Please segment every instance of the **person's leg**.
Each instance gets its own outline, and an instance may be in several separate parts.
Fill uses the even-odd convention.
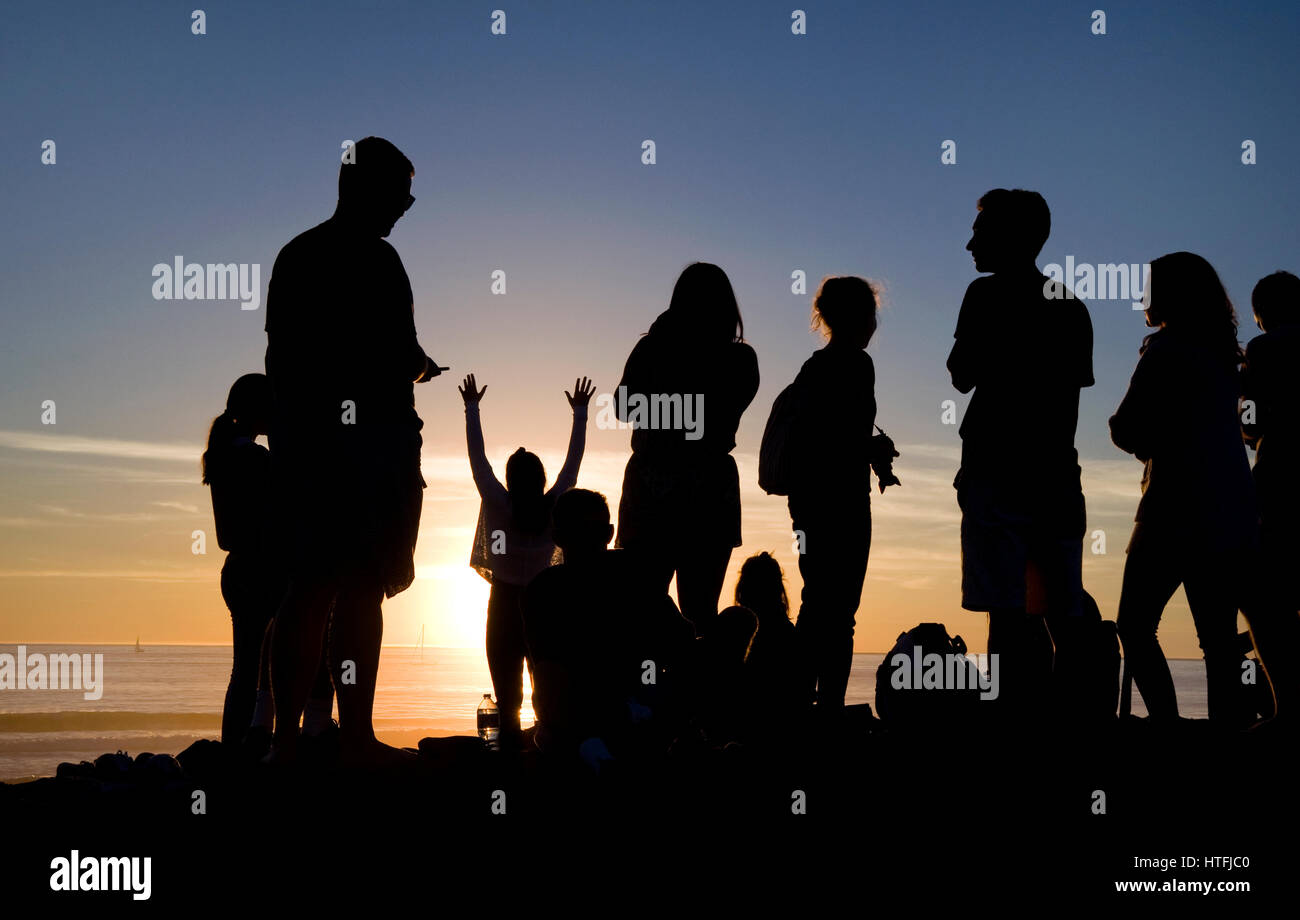
[[[1237,567],[1220,559],[1214,564],[1207,563],[1190,567],[1184,586],[1206,665],[1208,706],[1210,719],[1227,727],[1242,727],[1252,715],[1246,713],[1241,671],[1242,656],[1238,649],[1237,615],[1238,611]]]
[[[329,663],[329,650],[327,645],[322,650],[315,678],[306,703],[302,724],[302,734],[314,737],[328,731],[331,727],[334,699],[334,692]]]
[[[830,604],[826,596],[827,578],[834,576],[825,564],[824,549],[818,539],[820,535],[815,525],[804,516],[794,518],[794,529],[799,538],[798,566],[802,582],[799,610],[796,619],[796,632],[799,636],[800,646],[805,654],[815,701],[817,697],[816,687],[820,685],[823,676],[821,670],[824,662],[822,654],[824,613]]]
[[[517,734],[520,729],[520,710],[522,703],[522,671],[524,666],[525,652],[520,604],[521,592],[516,586],[498,582],[492,585],[488,603],[486,631],[486,651],[489,670],[500,714],[502,735]]]
[[[1168,551],[1150,536],[1132,540],[1125,563],[1117,621],[1126,667],[1140,693],[1151,717],[1160,721],[1178,718],[1177,698],[1168,665],[1157,638],[1157,630],[1162,613],[1181,581],[1179,573],[1167,557]]]
[[[1289,570],[1300,555],[1300,546],[1278,528],[1270,529],[1267,520],[1262,530],[1260,559],[1253,585],[1243,609],[1247,617],[1254,647],[1272,688],[1276,715],[1291,722],[1300,716],[1300,666],[1297,662],[1296,650],[1300,648],[1300,599]]]
[[[678,602],[682,615],[694,624],[698,635],[717,616],[719,599],[732,551],[732,546],[717,546],[691,551],[678,560],[676,569]]]
[[[1046,704],[1045,691],[1050,682],[1052,658],[1052,642],[1043,617],[1018,608],[1002,608],[989,612],[988,655],[997,662],[998,692],[995,705],[1001,718],[1012,721],[1041,717]]]
[[[339,711],[341,756],[351,764],[369,764],[395,754],[396,750],[375,740],[373,725],[373,709],[383,628],[381,605],[384,593],[377,579],[368,575],[355,575],[348,578],[340,587],[330,625],[331,674],[335,677]],[[352,680],[343,679],[346,663],[350,663]]]
[[[826,570],[826,577],[834,580],[830,586],[831,605],[824,623],[817,652],[818,689],[817,693],[818,707],[828,711],[842,711],[853,660],[853,640],[855,629],[856,613],[860,604],[868,560],[868,548],[861,547],[859,552],[847,553]]]
[[[842,709],[852,658],[854,619],[860,600],[870,541],[870,515],[847,515],[859,529],[865,516],[867,530],[845,531],[825,509],[792,501],[794,528],[800,539],[799,569],[803,583],[800,608],[796,625],[815,683],[817,709],[824,714],[838,714]]]
[[[335,587],[325,578],[297,577],[292,580],[276,617],[276,625],[273,636],[271,674],[273,697],[277,714],[271,758],[275,761],[291,761],[296,754],[299,736],[299,724],[320,660]]]
[[[238,564],[232,565],[228,560],[222,571],[221,581],[222,593],[231,613],[233,648],[232,668],[223,708],[221,740],[226,744],[238,744],[247,732],[251,722],[256,698],[262,638],[265,632],[268,615],[253,586],[246,583],[246,572],[242,572]]]
[[[1053,660],[1053,644],[1046,622],[1050,577],[1038,557],[1031,558],[1031,534],[1018,522],[1005,521],[997,528],[1002,553],[989,567],[995,575],[996,595],[1007,603],[989,611],[988,654],[997,657],[998,694],[993,709],[1005,721],[1017,724],[1024,719],[1041,719],[1047,712]],[[1017,596],[1021,603],[1012,606],[1011,601]]]
[[[259,670],[255,704],[249,728],[263,730],[268,737],[274,726],[274,706],[271,683],[271,665],[275,620],[273,615],[267,624],[262,638],[259,656]]]
[[[1086,598],[1082,583],[1082,538],[1064,538],[1049,531],[1043,534],[1033,554],[1037,561],[1031,564],[1027,579],[1031,588],[1027,591],[1028,611],[1040,613],[1047,633],[1041,662],[1043,686],[1041,696],[1043,713],[1053,710],[1056,719],[1076,719],[1089,717],[1090,707],[1095,697],[1090,679],[1102,665],[1097,644],[1100,614],[1091,598]],[[1035,578],[1042,582],[1039,586],[1032,585]]]

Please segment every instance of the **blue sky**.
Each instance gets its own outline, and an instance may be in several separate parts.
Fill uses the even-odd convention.
[[[562,454],[568,414],[559,392],[581,372],[612,388],[632,345],[666,303],[678,270],[696,258],[722,264],[735,284],[764,383],[742,424],[738,455],[755,453],[770,402],[819,341],[808,331],[808,298],[790,294],[790,272],[862,274],[885,283],[887,305],[874,343],[881,425],[915,451],[898,462],[906,490],[884,496],[898,529],[877,531],[877,554],[894,544],[920,550],[956,526],[949,482],[957,428],[940,424],[940,401],[955,398],[943,367],[964,288],[975,275],[965,247],[979,194],[996,185],[1040,190],[1053,208],[1053,233],[1039,262],[1143,262],[1178,248],[1203,253],[1219,270],[1251,336],[1249,290],[1262,274],[1296,266],[1298,45],[1300,14],[1294,4],[1106,3],[1107,35],[1091,34],[1092,3],[806,3],[807,35],[790,34],[792,4],[494,3],[205,4],[207,35],[190,34],[192,4],[33,4],[7,10],[0,40],[4,291],[0,379],[0,511],[9,558],[0,611],[20,639],[38,627],[66,636],[98,620],[64,578],[23,572],[187,570],[193,594],[96,584],[116,622],[138,607],[184,603],[195,635],[224,630],[209,584],[220,557],[191,558],[184,535],[211,522],[202,489],[181,485],[194,470],[168,460],[131,486],[45,461],[121,465],[121,451],[61,452],[20,435],[198,446],[232,379],[262,365],[264,314],[228,301],[153,301],[151,267],[181,254],[190,261],[261,263],[263,289],[278,247],[332,211],[341,141],[379,133],[414,160],[416,205],[391,235],[412,279],[421,341],[452,375],[419,390],[428,466],[464,455],[460,403],[451,378],[472,370],[492,388],[483,410],[490,445]],[[1108,558],[1091,561],[1103,610],[1112,612],[1140,467],[1110,446],[1105,421],[1121,397],[1145,328],[1127,301],[1093,301],[1097,385],[1083,395],[1078,441],[1111,544]],[[957,610],[950,545],[922,589],[878,597],[885,624],[864,651],[934,610]],[[441,506],[431,491],[422,546],[429,565],[460,565],[472,495]],[[590,451],[615,488],[628,433],[591,431]],[[748,533],[780,533],[780,506],[758,498]],[[909,523],[907,504],[936,516],[932,533]],[[93,519],[117,529],[77,535],[69,521]],[[121,518],[161,503],[180,504],[146,521]],[[507,271],[507,296],[488,293],[492,270]],[[56,400],[58,425],[40,425],[40,403]],[[957,165],[939,163],[943,140],[957,141]],[[506,10],[507,34],[490,34],[491,11]],[[41,165],[41,141],[56,140],[57,164]],[[1241,164],[1242,140],[1257,142],[1258,164]],[[641,141],[656,141],[657,164],[641,165]],[[1174,637],[1194,655],[1189,625]]]

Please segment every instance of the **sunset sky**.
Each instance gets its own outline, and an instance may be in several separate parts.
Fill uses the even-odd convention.
[[[724,600],[744,556],[768,548],[785,566],[793,598],[799,584],[784,501],[758,490],[756,454],[770,403],[820,341],[808,328],[810,294],[824,274],[863,274],[885,285],[885,305],[873,344],[880,423],[898,443],[900,487],[874,499],[874,540],[857,631],[858,651],[882,651],[917,621],[942,621],[982,651],[985,616],[960,611],[956,426],[941,423],[941,401],[955,398],[944,365],[963,291],[976,274],[965,247],[979,194],[998,186],[1038,189],[1052,207],[1053,231],[1038,263],[1141,263],[1182,248],[1203,254],[1218,268],[1251,338],[1249,293],[1257,278],[1281,268],[1298,271],[1295,93],[1300,16],[1294,4],[1106,3],[1107,34],[1092,34],[1091,4],[807,3],[807,35],[791,34],[791,4],[506,3],[507,34],[490,34],[492,3],[206,4],[206,35],[191,34],[191,4],[33,5],[6,11],[0,42],[3,191],[0,401],[0,642],[229,642],[209,496],[197,473],[204,436],[236,376],[263,368],[265,310],[243,311],[236,300],[154,300],[152,266],[174,261],[260,264],[261,303],[278,248],[333,211],[341,142],[375,133],[393,140],[414,162],[416,203],[390,236],[412,280],[420,342],[450,373],[417,389],[427,487],[413,588],[385,604],[386,642],[457,646],[481,646],[488,585],[467,565],[478,503],[465,455],[463,410],[454,384],[469,371],[490,388],[482,407],[489,456],[499,471],[518,445],[538,451],[553,477],[561,464],[571,417],[562,392],[582,373],[609,392],[638,337],[666,305],[677,273],[693,259],[719,263],[734,283],[763,382],[738,435],[745,545],[733,554]],[[1083,393],[1078,430],[1091,530],[1105,531],[1106,554],[1085,553],[1084,583],[1112,618],[1142,466],[1110,445],[1106,421],[1123,394],[1145,332],[1142,315],[1126,300],[1091,300],[1097,385]],[[630,436],[592,424],[579,485],[604,491],[615,509]],[[1181,592],[1160,633],[1170,656],[1200,657]],[[792,271],[807,272],[809,295],[791,294]],[[1006,449],[1032,451],[1035,419],[1025,418],[1025,440]],[[207,531],[208,554],[191,553],[193,530]],[[956,141],[956,165],[940,163],[941,143]],[[507,294],[489,292],[496,269],[507,273]],[[644,139],[655,140],[657,163],[642,165]],[[41,164],[44,140],[56,141],[56,164]],[[1256,142],[1258,163],[1242,165],[1245,139]],[[57,424],[42,425],[43,401],[54,400]]]

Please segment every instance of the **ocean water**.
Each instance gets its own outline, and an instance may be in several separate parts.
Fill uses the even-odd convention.
[[[29,645],[27,653],[103,654],[102,697],[86,701],[82,690],[0,690],[0,782],[51,775],[59,762],[89,760],[110,751],[178,753],[199,738],[219,738],[221,710],[232,657],[230,646],[150,646],[137,653],[132,646]],[[475,709],[492,684],[482,650],[473,649],[414,648],[393,646],[382,649],[375,706],[376,734],[389,743],[413,747],[420,737],[476,733]],[[1204,665],[1198,660],[1170,661],[1183,716],[1202,718],[1207,715]],[[847,703],[874,703],[875,672],[884,655],[856,654],[846,697]],[[524,726],[533,720],[525,682]],[[1133,702],[1135,714],[1146,715],[1136,691]],[[0,646],[0,653],[16,654],[16,646]]]

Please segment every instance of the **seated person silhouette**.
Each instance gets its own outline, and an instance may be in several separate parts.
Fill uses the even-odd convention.
[[[651,588],[649,578],[626,552],[607,548],[614,534],[605,496],[586,489],[573,489],[559,496],[553,514],[553,535],[565,561],[540,573],[531,581],[524,598],[524,634],[534,674],[534,698],[538,724],[535,741],[542,751],[580,759],[599,772],[608,760],[639,745],[637,739],[647,734],[645,723],[671,719],[673,688],[695,633],[666,593]]]
[[[694,720],[698,738],[711,747],[720,747],[730,743],[745,740],[750,723],[750,700],[746,683],[746,663],[760,622],[753,611],[741,606],[730,606],[707,624],[696,642],[694,666],[695,678],[693,682]]]
[[[734,604],[750,609],[758,618],[758,626],[745,662],[746,693],[752,718],[748,733],[753,736],[807,713],[814,698],[814,678],[802,637],[789,617],[789,602],[781,566],[770,553],[760,552],[750,557],[742,564],[734,594]]]

